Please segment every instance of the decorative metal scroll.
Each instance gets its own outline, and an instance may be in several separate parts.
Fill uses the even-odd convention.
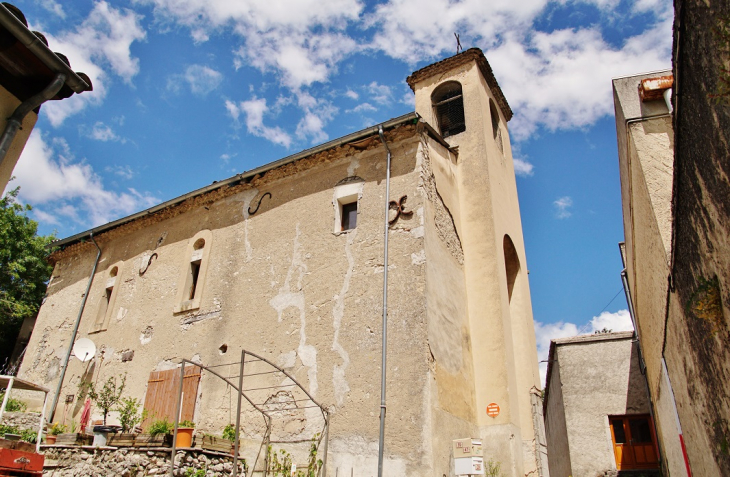
[[[268,195],[271,200],[272,196],[270,192],[267,192],[263,194],[259,200],[255,210],[251,211],[250,205],[248,209],[248,214],[250,215],[254,215],[259,209],[261,205],[262,200]]]
[[[389,209],[393,209],[397,211],[395,217],[388,222],[390,226],[394,225],[398,220],[401,216],[406,217],[411,217],[414,211],[405,211],[405,203],[407,199],[407,195],[403,195],[398,201],[389,201]]]

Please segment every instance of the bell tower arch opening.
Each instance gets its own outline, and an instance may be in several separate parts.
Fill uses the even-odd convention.
[[[456,81],[449,81],[442,84],[433,91],[431,98],[435,116],[441,134],[444,138],[458,134],[466,130],[462,89],[462,85]]]

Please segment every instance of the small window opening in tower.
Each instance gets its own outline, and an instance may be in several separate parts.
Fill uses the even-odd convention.
[[[455,135],[465,131],[465,121],[464,108],[461,83],[450,81],[439,86],[432,95],[432,102],[438,125],[442,136],[447,137]]]
[[[345,204],[342,204],[341,215],[341,230],[343,231],[350,230],[356,228],[357,222],[357,201]]]
[[[515,247],[511,239],[508,235],[504,235],[503,244],[508,294],[508,299],[511,303],[515,283],[520,269],[520,264],[518,255]]]

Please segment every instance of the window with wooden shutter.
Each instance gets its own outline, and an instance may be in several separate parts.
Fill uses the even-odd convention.
[[[163,371],[153,371],[150,375],[144,404],[144,408],[147,412],[147,418],[142,422],[142,426],[145,430],[153,421],[166,418],[170,423],[174,422],[180,381],[180,368]],[[179,421],[189,420],[194,422],[194,414],[201,372],[201,368],[197,366],[186,365],[182,393],[182,406]]]

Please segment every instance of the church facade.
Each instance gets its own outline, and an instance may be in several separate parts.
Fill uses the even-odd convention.
[[[504,475],[521,476],[545,467],[535,429],[539,378],[530,296],[517,192],[507,125],[512,113],[481,50],[471,49],[415,72],[407,79],[416,96],[416,111],[214,184],[142,212],[60,241],[52,257],[55,268],[18,376],[55,388],[63,371],[66,351],[75,339],[89,337],[99,350],[91,363],[69,360],[59,396],[76,395],[81,381],[127,374],[126,395],[149,401],[153,377],[177,368],[182,358],[216,369],[223,375],[236,376],[241,349],[262,356],[290,374],[328,412],[327,475],[373,476],[378,458],[384,270],[388,275],[387,410],[384,444],[384,475],[454,475],[452,440],[467,437],[483,439],[484,459],[500,464]],[[235,398],[214,376],[201,372],[193,396],[185,396],[198,432],[217,433],[234,420]],[[307,423],[291,419],[279,429],[291,438],[308,441],[313,431]],[[54,415],[77,420],[82,406],[78,399],[68,404],[60,400]],[[242,419],[243,437],[255,443],[261,430]],[[384,261],[385,210],[388,215],[388,262]],[[82,313],[80,308],[87,284],[92,283]],[[73,337],[77,314],[80,318],[78,333]],[[390,180],[386,169],[391,154]]]

